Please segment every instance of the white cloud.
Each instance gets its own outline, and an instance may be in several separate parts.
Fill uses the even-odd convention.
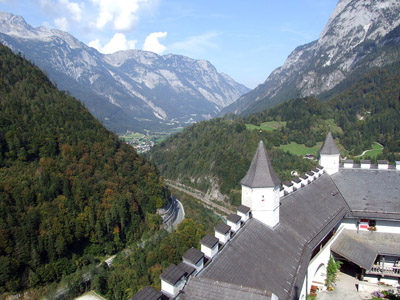
[[[162,54],[166,49],[166,47],[159,42],[159,38],[163,38],[167,36],[167,32],[156,32],[149,34],[146,38],[144,43],[143,50],[148,51],[154,52],[158,54]]]
[[[59,0],[59,5],[60,5],[62,9],[66,10],[69,14],[72,20],[76,22],[80,22],[82,18],[82,9],[84,5],[85,4],[79,4],[75,2],[71,2],[67,0]]]
[[[101,52],[102,45],[101,44],[99,39],[95,39],[97,40],[94,40],[90,42],[89,42],[88,46],[96,49]]]
[[[62,18],[58,18],[54,19],[54,22],[57,28],[63,31],[67,31],[69,26],[68,21],[65,17],[60,17]]]
[[[39,4],[46,14],[54,16],[54,23],[59,29],[64,30],[69,27],[68,24],[71,21],[77,23],[81,22],[83,13],[85,8],[85,4],[83,2],[79,3],[67,0],[38,0]]]
[[[127,40],[125,35],[121,33],[116,33],[110,41],[103,47],[98,39],[94,40],[89,43],[89,46],[94,48],[98,50],[100,52],[104,54],[108,54],[118,52],[116,51],[134,49],[137,41],[135,40]]]
[[[111,22],[113,29],[120,31],[126,31],[130,30],[137,25],[138,21],[138,13],[139,7],[141,3],[145,3],[152,0],[91,0],[94,6],[98,6],[99,10],[98,16],[96,22],[96,29],[102,29]]]

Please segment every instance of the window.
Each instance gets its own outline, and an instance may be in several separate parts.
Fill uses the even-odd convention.
[[[369,227],[375,227],[376,225],[376,220],[369,220],[368,223]]]

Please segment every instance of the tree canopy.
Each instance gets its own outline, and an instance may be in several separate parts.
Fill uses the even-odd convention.
[[[104,128],[81,103],[64,92],[58,90],[41,71],[19,55],[15,55],[7,48],[0,44],[0,293],[19,290],[55,281],[89,263],[96,256],[113,253],[123,248],[126,244],[139,238],[144,231],[157,230],[161,221],[155,210],[164,204],[168,196],[168,191],[164,186],[155,166],[137,155],[133,148],[119,141],[118,137]]]

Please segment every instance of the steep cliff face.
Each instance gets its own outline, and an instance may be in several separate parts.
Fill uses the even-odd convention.
[[[66,32],[42,27],[34,28],[25,22],[22,17],[0,12],[0,41],[16,52],[20,52],[48,73],[51,79],[57,82],[58,87],[68,91],[83,102],[91,111],[98,118],[109,128],[116,131],[150,129],[165,126],[179,126],[213,117],[224,107],[230,104],[243,94],[250,90],[244,86],[237,83],[228,76],[217,72],[212,64],[204,60],[196,60],[182,56],[170,54],[161,56],[154,53],[137,50],[123,51],[107,55],[103,55],[93,48],[87,46]]]
[[[354,0],[341,0],[338,4],[328,21],[318,40],[296,48],[289,56],[283,65],[272,72],[265,82],[252,91],[240,97],[238,101],[224,109],[222,113],[248,114],[269,107],[293,97],[318,96],[326,93],[350,77],[366,72],[375,67],[381,67],[400,59],[399,54],[400,36],[399,32],[400,18],[400,2],[388,0],[379,1],[371,0],[364,1]]]

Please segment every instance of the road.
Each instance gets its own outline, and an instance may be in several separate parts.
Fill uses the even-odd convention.
[[[186,186],[180,183],[169,180],[165,180],[166,184],[170,186],[191,196],[201,201],[202,204],[209,208],[212,208],[216,209],[224,214],[225,216],[235,212],[208,199],[205,196],[202,192]],[[216,212],[216,214],[221,215],[220,213]]]
[[[185,217],[185,213],[184,208],[181,202],[177,199],[175,199],[176,201],[176,211],[177,209],[176,217],[172,224],[172,226],[175,230],[176,229],[178,225],[182,222]]]

